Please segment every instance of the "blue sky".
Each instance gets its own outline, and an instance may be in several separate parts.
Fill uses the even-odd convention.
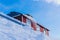
[[[49,29],[50,29],[50,35],[52,38],[58,40],[56,39],[60,40],[59,37],[60,39],[60,31],[59,33],[60,27],[60,0],[2,0],[4,1],[0,0],[0,12],[9,13],[11,11],[15,11],[27,14],[27,13],[31,15],[35,18],[37,22]]]

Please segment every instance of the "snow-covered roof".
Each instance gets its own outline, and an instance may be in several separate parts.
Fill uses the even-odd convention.
[[[32,17],[27,15],[23,15],[33,21],[40,26],[49,31],[50,30],[41,25],[37,23],[35,19]]]
[[[37,23],[35,19],[31,16],[30,15],[22,14],[18,12],[10,12],[10,14],[7,14],[12,17],[16,17],[22,15],[26,17],[37,24],[45,29],[49,31],[50,30],[41,25]]]
[[[28,15],[17,12],[11,12],[8,14],[6,14],[12,17],[16,17],[22,15],[35,22],[36,22],[34,18],[33,20],[33,17],[29,16]]]
[[[23,14],[24,16],[33,21],[36,22],[36,21],[33,17]]]
[[[37,25],[38,25],[43,28],[47,30],[48,31],[50,30],[41,25],[37,23]]]

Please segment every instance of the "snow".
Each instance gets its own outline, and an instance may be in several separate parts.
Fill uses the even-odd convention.
[[[27,15],[22,14],[24,15],[24,16],[35,22],[37,21],[34,19],[32,19],[34,18]]]
[[[19,21],[13,18],[6,15],[2,13],[0,13],[0,40],[44,40],[45,38],[44,39],[44,34],[39,31],[35,31],[29,26],[23,23],[22,23]]]

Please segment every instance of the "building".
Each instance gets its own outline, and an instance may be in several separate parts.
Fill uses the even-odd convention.
[[[28,14],[24,15],[26,14],[22,14],[18,12],[10,12],[10,13],[6,15],[2,13],[0,13],[0,26],[1,30],[0,30],[2,35],[6,34],[5,35],[6,37],[3,36],[3,39],[1,40],[5,39],[6,40],[49,40],[49,29],[46,28],[41,25],[35,21],[33,17]],[[0,34],[0,36],[1,36],[1,35]]]

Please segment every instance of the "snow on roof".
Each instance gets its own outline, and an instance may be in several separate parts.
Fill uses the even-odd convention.
[[[36,22],[34,18],[33,20],[33,17],[31,15],[27,14],[22,14],[18,12],[11,12],[8,14],[6,14],[12,17],[16,17],[17,16],[22,15],[35,22]]]
[[[37,23],[35,19],[31,16],[24,14],[22,14],[24,16],[36,23]],[[15,16],[19,16],[21,14],[19,12],[11,12],[11,14],[7,14],[14,17]],[[50,30],[46,28],[39,24],[37,25],[39,25],[45,29],[49,31]],[[7,16],[3,13],[3,12],[0,12],[0,14]],[[12,19],[12,18],[8,16],[8,17]]]
[[[33,20],[33,17],[27,15],[23,15],[26,17],[37,23],[35,20],[34,18]],[[49,31],[50,30],[46,28],[39,24],[40,26]]]
[[[47,31],[51,31],[50,30],[41,25],[37,23],[37,25],[38,25],[43,28],[47,30]]]
[[[23,14],[24,16],[33,21],[36,22],[36,21],[33,17]]]

